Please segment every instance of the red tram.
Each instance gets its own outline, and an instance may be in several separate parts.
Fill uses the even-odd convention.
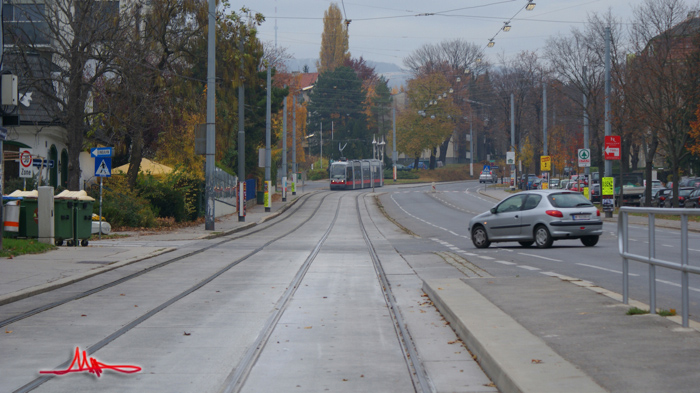
[[[332,163],[329,172],[331,190],[342,189],[356,189],[376,187],[380,187],[384,185],[383,170],[383,165],[381,161],[376,159],[356,160],[349,161],[342,157],[339,161]]]

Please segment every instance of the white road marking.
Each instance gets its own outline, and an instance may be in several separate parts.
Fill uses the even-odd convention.
[[[517,253],[520,255],[534,257],[551,261],[558,262],[563,262],[560,260],[554,259],[540,256],[538,255],[522,253]]]
[[[662,283],[670,285],[677,287],[682,287],[681,284],[673,282],[658,279],[655,281]],[[693,287],[689,287],[688,289],[696,292],[700,292],[700,289],[695,288]]]
[[[481,255],[477,255],[477,257],[488,260],[492,260],[496,258]]]
[[[494,262],[506,265],[516,265],[516,263],[505,261],[499,260],[497,260]]]
[[[538,271],[542,269],[540,269],[535,267],[524,265],[518,265],[517,267],[524,269],[534,271]]]
[[[579,263],[575,263],[578,265],[592,268],[601,270],[615,273],[620,274],[623,272],[615,270],[601,267],[597,266]],[[630,273],[628,274],[631,276],[639,276],[638,274]]]

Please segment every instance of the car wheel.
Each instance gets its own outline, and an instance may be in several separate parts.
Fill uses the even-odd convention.
[[[589,247],[595,246],[598,242],[599,238],[599,236],[585,236],[580,239],[582,243],[584,246]]]
[[[488,248],[491,242],[488,240],[488,236],[485,230],[482,226],[477,226],[472,232],[472,241],[475,247],[480,248]]]
[[[531,246],[534,242],[532,241],[520,241],[522,242],[518,242],[521,246],[526,248]]]
[[[535,228],[535,243],[538,248],[547,248],[551,247],[553,243],[553,239],[547,227],[543,225],[540,225]]]

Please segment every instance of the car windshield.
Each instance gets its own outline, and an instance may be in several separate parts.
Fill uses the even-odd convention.
[[[344,177],[345,173],[346,165],[340,164],[336,165],[332,165],[331,168],[331,177],[336,177],[336,176],[340,177]]]
[[[547,196],[552,206],[560,208],[567,208],[589,206],[594,206],[591,202],[579,193],[554,193]]]

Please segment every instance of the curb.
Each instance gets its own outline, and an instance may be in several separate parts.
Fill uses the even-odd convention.
[[[558,393],[562,392],[597,393],[606,392],[593,379],[556,353],[543,341],[535,336],[466,283],[460,279],[446,279],[423,280],[423,289],[443,316],[449,323],[499,390],[504,393]]]

